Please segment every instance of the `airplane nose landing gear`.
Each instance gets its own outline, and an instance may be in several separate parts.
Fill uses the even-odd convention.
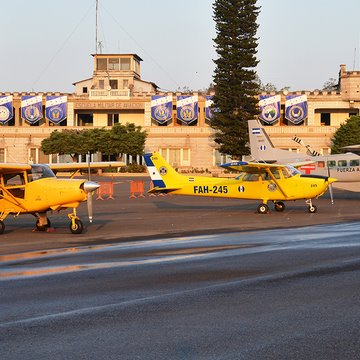
[[[71,233],[76,234],[81,234],[83,230],[83,224],[76,214],[76,208],[73,208],[73,213],[69,214],[68,215],[71,221],[69,225],[69,230],[70,228]]]

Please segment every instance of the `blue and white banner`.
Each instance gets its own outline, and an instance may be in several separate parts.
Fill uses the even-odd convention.
[[[197,120],[198,118],[198,96],[196,95],[194,96],[177,96],[177,118],[181,121],[187,124],[189,124]]]
[[[280,118],[280,95],[270,96],[272,95],[260,95],[260,99],[259,104],[260,111],[259,118],[265,122],[269,124],[272,124]]]
[[[8,96],[0,96],[0,123],[4,124],[13,118],[13,105],[12,103],[13,99],[12,95]]]
[[[33,124],[43,118],[42,107],[42,96],[38,95],[39,96],[22,96],[21,105],[21,114],[22,118],[31,124]]]
[[[205,107],[205,119],[207,120],[211,120],[212,116],[212,109],[211,107],[213,103],[213,96],[209,95],[211,96],[206,96]]]
[[[45,114],[47,119],[51,122],[57,125],[67,117],[67,96],[46,96]]]
[[[152,95],[151,100],[151,118],[155,121],[161,124],[163,124],[171,120],[172,120],[172,95]]]
[[[292,122],[292,123],[297,124],[303,121],[307,118],[307,96],[305,95],[288,95],[290,96],[286,96],[285,109],[285,118]]]

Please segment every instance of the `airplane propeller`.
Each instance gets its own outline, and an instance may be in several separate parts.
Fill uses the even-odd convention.
[[[84,185],[84,191],[88,193],[87,200],[87,206],[89,222],[92,223],[93,219],[93,192],[97,189],[98,189],[100,185],[98,183],[94,182],[91,181],[91,167],[90,169],[91,154],[92,153],[88,152],[88,180]],[[86,188],[87,189],[89,190],[87,192]]]

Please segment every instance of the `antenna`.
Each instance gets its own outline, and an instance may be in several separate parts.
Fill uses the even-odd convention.
[[[96,37],[95,41],[96,39],[95,50],[95,54],[99,53],[98,52],[98,0],[96,0],[96,32],[95,37]]]
[[[353,71],[355,71],[356,59],[357,48],[355,46],[354,52],[353,67]]]

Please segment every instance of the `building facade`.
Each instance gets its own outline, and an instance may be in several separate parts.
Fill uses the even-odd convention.
[[[193,93],[189,94],[173,93],[161,93],[156,83],[141,80],[141,58],[135,54],[95,54],[94,59],[93,77],[73,83],[76,89],[72,94],[52,93],[0,93],[0,162],[46,162],[57,162],[66,160],[58,156],[46,156],[41,151],[41,141],[56,129],[72,128],[81,129],[91,127],[102,127],[109,128],[117,123],[135,123],[147,131],[146,151],[160,151],[172,165],[177,167],[213,170],[218,163],[226,160],[220,156],[212,139],[213,131],[209,125],[211,94]],[[291,139],[295,134],[315,150],[323,154],[329,153],[333,134],[340,125],[352,115],[359,115],[360,107],[360,72],[346,70],[346,65],[340,65],[338,90],[329,92],[319,91],[268,93],[259,95],[266,103],[275,98],[277,102],[272,108],[275,112],[264,112],[267,131],[275,146],[297,152],[306,152],[303,148]],[[299,104],[300,99],[305,99],[306,105]],[[299,114],[305,115],[304,119],[296,118]],[[101,160],[99,155],[93,160]]]

